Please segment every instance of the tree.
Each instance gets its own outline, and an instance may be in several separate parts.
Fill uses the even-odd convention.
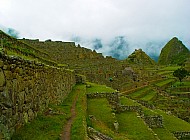
[[[178,69],[173,72],[173,76],[177,77],[179,80],[181,82],[183,78],[184,78],[189,75],[189,72],[183,68],[180,68]]]

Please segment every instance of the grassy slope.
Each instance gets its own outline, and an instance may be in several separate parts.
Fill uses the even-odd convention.
[[[130,97],[135,98],[142,95],[144,93],[149,90],[151,89],[148,87],[146,87],[142,89],[132,93],[129,95]]]
[[[153,128],[152,130],[157,134],[160,140],[177,140],[172,133],[170,133],[167,129],[163,128]]]
[[[141,100],[148,101],[149,101],[155,97],[156,96],[156,92],[154,91],[150,91],[150,92],[145,95],[146,96],[141,97]]]
[[[174,81],[176,80],[173,79],[166,79],[166,80],[158,83],[155,85],[161,87]]]
[[[115,92],[115,90],[111,88],[106,86],[107,85],[100,85],[93,83],[87,82],[88,85],[90,85],[90,88],[85,89],[88,90],[85,92],[90,93],[103,92],[101,93],[108,92]]]
[[[190,131],[190,125],[189,123],[182,120],[172,115],[168,115],[164,112],[160,110],[156,110],[156,112],[163,116],[164,122],[165,127],[171,132],[176,131]]]
[[[137,118],[137,114],[134,112],[124,112],[126,113],[121,113],[116,115],[117,119],[119,123],[119,133],[122,133],[127,134],[129,139],[136,140],[154,140],[155,138],[152,132],[148,130],[148,128],[145,124],[141,118]]]
[[[117,133],[116,132],[113,124],[115,120],[112,113],[113,113],[111,106],[108,102],[107,99],[103,98],[104,99],[88,99],[87,102],[87,114],[89,115],[93,115],[94,117],[94,119],[90,120],[88,117],[87,120],[88,126],[90,126],[94,128],[102,133],[107,135],[113,138],[113,139],[122,140],[126,140],[128,139],[126,135]],[[103,85],[99,85],[92,83],[87,83],[91,85],[91,87],[89,88],[87,88],[87,93],[102,92],[113,92],[116,91],[110,88]]]

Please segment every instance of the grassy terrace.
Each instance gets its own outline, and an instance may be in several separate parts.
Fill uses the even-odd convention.
[[[123,96],[121,97],[120,98],[120,104],[122,105],[133,106],[140,105],[140,104],[133,100],[125,97]]]
[[[155,84],[156,86],[161,87],[175,81],[175,79],[167,79],[163,81]]]
[[[160,140],[177,140],[172,133],[170,133],[167,129],[163,128],[153,128],[152,130],[157,134]]]
[[[190,87],[190,82],[189,81],[185,81],[181,83],[180,82],[176,82],[172,85],[175,87]]]
[[[160,110],[158,110],[154,111],[163,116],[164,122],[165,127],[171,132],[178,131],[190,131],[190,123],[184,121],[172,115],[168,115],[164,112]]]
[[[148,92],[149,92],[150,88],[149,87],[145,87],[145,88],[139,90],[128,95],[133,98],[138,98],[138,97],[142,96]]]
[[[142,97],[140,99],[145,101],[149,101],[153,99],[157,94],[155,91],[152,90],[146,94]]]
[[[37,118],[20,129],[13,135],[12,140],[23,140],[27,139],[32,140],[39,140],[44,139],[53,140],[60,139],[60,134],[62,133],[64,125],[66,124],[68,120],[71,116],[70,110],[73,102],[76,97],[78,98],[76,105],[76,113],[77,115],[72,125],[71,130],[71,140],[87,140],[86,126],[90,126],[104,134],[111,137],[115,140],[154,140],[157,138],[153,135],[156,133],[160,140],[175,140],[175,138],[171,132],[178,131],[190,131],[190,124],[172,115],[168,115],[164,112],[160,110],[152,110],[142,106],[142,109],[145,116],[163,115],[163,128],[157,128],[149,129],[141,117],[138,117],[136,112],[127,111],[125,112],[113,115],[114,111],[113,112],[112,107],[109,103],[106,98],[90,99],[86,100],[86,93],[101,92],[114,92],[114,90],[104,85],[99,85],[92,83],[87,84],[92,86],[87,88],[86,89],[86,85],[76,85],[73,90],[63,102],[62,104],[58,105],[52,105],[48,106],[56,113],[51,114],[43,113],[44,114],[39,114]],[[120,103],[123,105],[135,106],[136,105],[141,105],[135,101],[131,99],[121,96],[120,99]],[[119,129],[117,133],[114,127],[114,122],[117,120],[119,124]],[[139,99],[144,99],[149,100],[149,93]],[[140,90],[139,92],[150,90],[147,87]],[[90,115],[94,117],[90,118]]]
[[[102,98],[104,99],[88,99],[87,102],[87,115],[93,115],[94,117],[94,119],[89,119],[91,118],[87,117],[87,125],[90,126],[104,134],[105,134],[113,138],[114,139],[121,140],[125,140],[129,139],[126,136],[126,135],[116,133],[115,129],[113,124],[116,118],[114,118],[112,113],[113,113],[111,106],[107,100],[108,99]],[[104,85],[100,85],[92,83],[89,83],[87,84],[92,86],[89,88],[87,88],[87,93],[102,92],[114,92],[116,91],[111,88],[107,87]]]
[[[125,134],[127,135],[129,139],[136,140],[154,140],[155,138],[153,134],[149,129],[148,131],[148,127],[147,127],[142,119],[137,117],[137,114],[134,112],[126,112],[124,113],[116,114],[117,119],[119,123],[119,133]]]
[[[164,71],[174,71],[178,69],[179,68],[181,67],[179,66],[169,66],[167,67],[162,68],[159,70]]]
[[[111,88],[106,86],[107,85],[100,85],[93,83],[87,82],[87,85],[90,85],[90,88],[87,88],[86,91],[88,93],[94,93],[99,92],[100,93],[104,93],[109,92],[107,93],[111,92],[115,92],[115,90]]]

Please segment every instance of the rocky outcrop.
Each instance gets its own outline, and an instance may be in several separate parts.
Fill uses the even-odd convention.
[[[11,135],[17,129],[26,123],[32,120],[36,117],[38,112],[41,112],[51,103],[59,104],[67,95],[75,84],[75,76],[74,72],[67,70],[54,67],[47,66],[41,63],[37,63],[34,61],[24,60],[18,57],[11,57],[1,54],[0,61],[0,137],[4,137],[6,139],[10,139]]]

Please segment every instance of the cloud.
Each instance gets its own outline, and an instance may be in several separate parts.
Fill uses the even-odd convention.
[[[0,24],[0,29],[9,35],[15,38],[19,38],[19,32],[12,28],[8,28],[1,25]]]
[[[145,51],[147,46],[146,44],[150,42],[156,43],[153,47],[158,47],[157,42],[163,42],[165,43],[175,36],[182,40],[187,47],[190,47],[190,31],[189,33],[190,25],[190,8],[189,10],[190,0],[182,0],[178,1],[170,0],[119,0],[70,0],[17,0],[1,0],[0,5],[0,21],[2,25],[16,29],[19,31],[21,37],[30,38],[37,38],[44,40],[51,38],[53,40],[71,41],[75,37],[79,37],[83,47],[84,46],[93,49],[93,43],[97,43],[96,39],[98,39],[100,44],[104,47],[98,49],[98,51],[104,51],[104,54],[110,54],[111,48],[116,49],[111,44],[117,37],[122,36],[127,39],[128,48],[130,52],[136,48],[143,48]]]

